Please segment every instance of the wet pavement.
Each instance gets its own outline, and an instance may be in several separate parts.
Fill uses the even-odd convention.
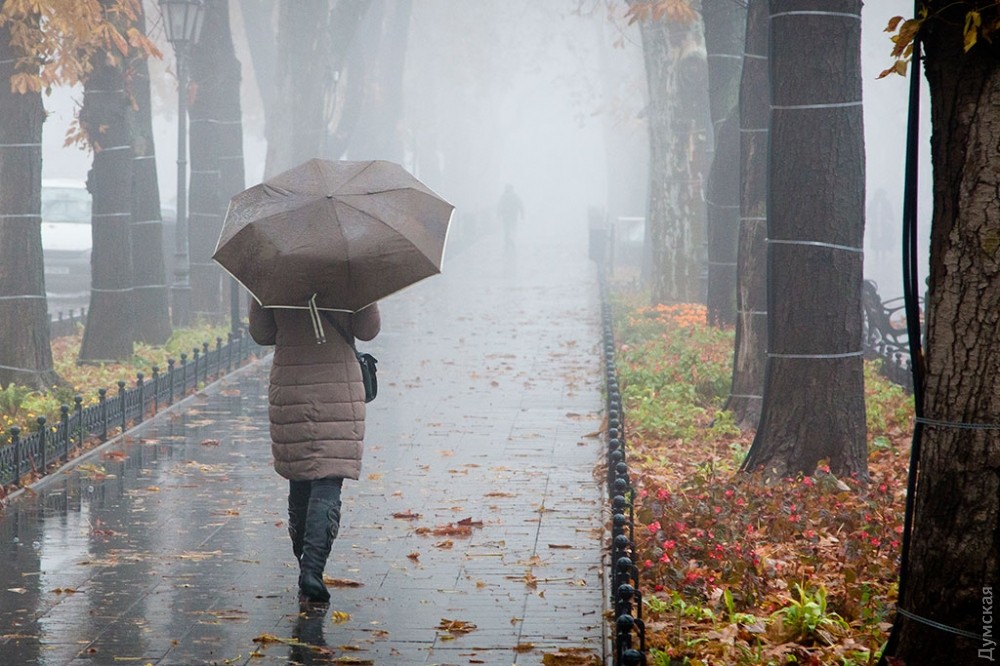
[[[383,332],[375,341],[358,345],[379,358],[380,395],[369,407],[362,479],[345,484],[343,524],[325,573],[335,580],[330,607],[301,614],[296,591],[297,573],[285,527],[285,482],[271,469],[266,408],[268,358],[231,375],[6,505],[0,515],[0,664],[7,665],[360,663],[365,664],[541,664],[546,655],[579,648],[600,658],[604,651],[601,533],[605,514],[598,474],[601,396],[599,305],[594,267],[586,256],[586,225],[569,233],[536,234],[512,256],[495,233],[446,260],[445,272],[383,302]]]

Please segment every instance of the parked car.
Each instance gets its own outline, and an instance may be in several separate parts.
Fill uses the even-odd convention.
[[[72,300],[89,297],[91,269],[90,259],[92,246],[91,219],[91,196],[83,182],[64,179],[42,181],[41,200],[41,231],[46,290],[49,299]]]
[[[50,310],[55,311],[88,306],[90,297],[92,235],[91,220],[91,195],[82,181],[67,179],[43,179],[41,195],[41,231],[46,289]],[[174,245],[176,214],[172,208],[163,207],[163,249],[167,282],[171,283],[175,252]]]

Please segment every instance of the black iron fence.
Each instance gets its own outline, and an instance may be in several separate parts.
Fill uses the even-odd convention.
[[[634,560],[635,546],[634,500],[635,492],[630,480],[627,462],[623,404],[616,370],[613,320],[608,297],[606,279],[601,278],[603,336],[606,388],[606,411],[608,418],[607,453],[607,484],[612,511],[609,603],[614,613],[613,666],[637,666],[646,664],[645,628],[639,579],[639,570]]]
[[[216,379],[231,371],[260,349],[246,333],[229,334],[225,344],[220,336],[213,347],[208,341],[192,349],[191,355],[182,352],[177,359],[168,358],[166,370],[154,365],[150,377],[139,372],[131,388],[124,379],[117,382],[117,391],[110,392],[105,388],[98,389],[98,403],[83,408],[83,396],[75,395],[73,406],[63,405],[58,423],[52,424],[43,415],[37,418],[37,428],[25,435],[19,426],[12,427],[6,437],[0,437],[0,486],[19,485],[26,475],[44,476],[69,461],[75,451],[85,444],[105,441],[156,414],[161,408],[172,404],[211,379]]]
[[[80,308],[78,315],[76,310],[70,309],[67,316],[61,310],[54,316],[50,316],[49,332],[50,338],[56,338],[75,334],[76,330],[77,324],[85,324],[86,320],[86,308]]]

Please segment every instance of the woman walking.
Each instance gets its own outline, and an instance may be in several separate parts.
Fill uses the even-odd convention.
[[[258,344],[275,346],[269,389],[269,416],[274,466],[277,473],[289,481],[288,506],[288,528],[294,554],[300,565],[299,592],[301,597],[310,602],[329,602],[330,595],[323,581],[323,571],[340,526],[341,490],[344,479],[358,479],[360,475],[365,425],[365,390],[358,361],[347,336],[363,340],[372,340],[380,331],[380,315],[376,303],[354,313],[327,313],[316,322],[308,310],[264,308],[252,300],[249,315],[249,333]],[[318,345],[317,326],[323,327],[327,342]]]

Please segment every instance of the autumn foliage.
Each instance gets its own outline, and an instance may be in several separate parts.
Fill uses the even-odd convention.
[[[8,24],[11,35],[11,45],[14,51],[21,54],[10,82],[12,92],[41,92],[59,84],[75,84],[83,81],[92,67],[92,58],[99,49],[125,56],[133,49],[158,57],[162,55],[151,40],[133,26],[142,9],[141,0],[116,0],[107,11],[98,0],[5,0],[0,8],[0,25]]]
[[[909,397],[879,377],[875,365],[866,368],[871,481],[865,485],[852,478],[837,479],[822,467],[815,476],[792,478],[765,485],[761,479],[737,472],[753,433],[740,433],[722,407],[728,391],[733,333],[707,327],[702,305],[636,307],[623,300],[616,305],[617,365],[623,393],[629,468],[635,490],[636,546],[651,664],[874,664],[888,631],[898,569],[910,418]]]

